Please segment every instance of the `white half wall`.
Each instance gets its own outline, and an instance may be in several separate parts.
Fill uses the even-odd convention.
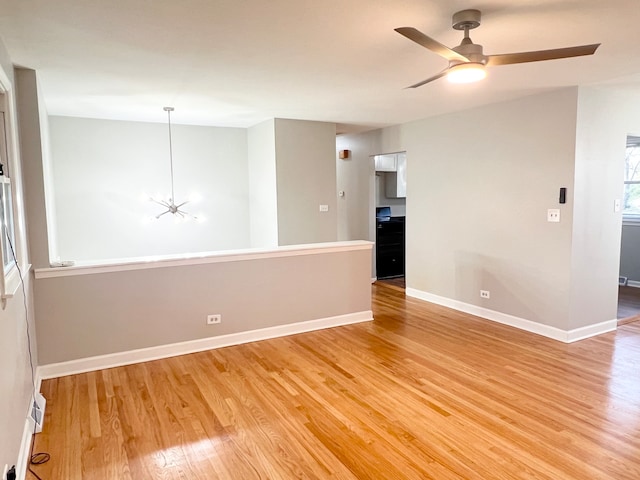
[[[232,255],[219,254],[208,258],[173,261],[141,263],[111,267],[71,267],[67,269],[42,269],[36,271],[36,313],[39,342],[40,365],[51,364],[162,346],[276,328],[308,321],[345,319],[345,324],[371,310],[370,269],[371,244],[367,242],[345,242],[293,247],[283,247],[270,251],[249,251]],[[208,314],[222,314],[222,323],[215,325],[207,325]]]
[[[205,218],[205,222],[176,223],[169,213],[156,221],[149,219],[162,212],[163,208],[143,199],[149,196],[170,196],[170,174],[168,132],[164,111],[159,113],[159,123],[131,122],[54,116],[50,117],[50,136],[52,152],[59,254],[62,260],[84,261],[246,248],[250,246],[249,219],[249,186],[247,160],[247,130],[243,129],[179,125],[179,111],[172,117],[173,153],[176,203],[184,202],[194,194],[201,196],[201,202],[185,204],[184,210]]]

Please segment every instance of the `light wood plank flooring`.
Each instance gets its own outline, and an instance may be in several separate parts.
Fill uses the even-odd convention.
[[[409,298],[397,289],[373,285],[374,321],[141,364],[44,381],[42,391],[48,399],[44,432],[36,437],[35,451],[49,451],[52,459],[46,464],[33,467],[44,480],[102,479],[440,479],[607,479],[640,479],[640,323],[631,323],[605,335],[567,345]]]
[[[619,286],[618,307],[618,319],[628,319],[628,321],[640,320],[640,288],[625,286]]]
[[[395,287],[396,289],[403,290],[406,288],[405,277],[398,277],[390,279],[382,279],[376,280],[376,284],[385,286],[390,287]]]

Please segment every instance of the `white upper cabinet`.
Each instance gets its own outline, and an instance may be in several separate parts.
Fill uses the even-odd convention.
[[[397,168],[397,154],[386,154],[382,155],[374,155],[375,167],[375,171],[386,172],[396,172]]]
[[[401,152],[396,155],[396,171],[392,173],[386,173],[385,177],[385,190],[387,198],[406,198],[406,152]]]

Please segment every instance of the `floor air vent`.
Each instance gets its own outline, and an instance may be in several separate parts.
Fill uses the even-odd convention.
[[[36,393],[34,397],[31,414],[31,420],[33,423],[33,427],[32,431],[35,433],[40,433],[42,430],[45,411],[46,404],[46,400],[40,393]]]

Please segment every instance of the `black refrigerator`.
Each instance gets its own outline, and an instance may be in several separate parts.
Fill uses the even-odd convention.
[[[376,210],[376,277],[379,279],[401,277],[405,274],[405,216],[391,216],[390,207],[378,207]]]

